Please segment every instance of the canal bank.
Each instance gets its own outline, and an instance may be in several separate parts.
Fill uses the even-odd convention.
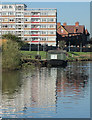
[[[22,62],[24,63],[33,64],[37,66],[37,65],[46,66],[47,66],[47,63],[51,63],[57,61],[55,62],[60,62],[60,60],[58,61],[54,60],[56,61],[51,61],[50,58],[50,54],[53,53],[53,51],[50,51],[52,52],[48,55],[46,55],[50,52],[40,51],[39,50],[39,54],[40,58],[39,59],[35,59],[35,56],[37,56],[37,51],[21,51],[22,57]],[[66,58],[65,63],[68,62],[83,61],[92,61],[91,52],[67,52],[66,54]],[[57,55],[59,59],[62,59],[61,63],[63,64],[64,63],[64,59],[61,57],[60,56],[62,55],[59,54]],[[54,53],[58,53],[56,52],[54,50]],[[54,56],[55,58],[55,54],[53,54]]]
[[[88,60],[92,61],[92,56],[91,58],[92,52],[67,52],[67,60],[77,60],[75,59],[82,60]],[[25,59],[26,58],[35,59],[35,56],[38,54],[37,51],[21,51],[22,58]],[[40,54],[42,61],[44,58],[45,60],[47,56],[47,52],[43,51],[39,51],[39,56]]]
[[[31,68],[31,67],[35,67],[36,66],[40,67],[43,66],[44,67],[45,66],[46,67],[47,66],[47,61],[49,61],[49,60],[47,60],[47,52],[44,51],[39,51],[40,59],[35,58],[37,57],[38,51],[20,51],[20,55],[21,55],[21,64],[19,65],[20,66],[13,70],[17,70],[20,69],[23,67],[26,69],[27,67],[30,67]],[[64,62],[65,64],[63,64],[63,61],[62,61],[62,65],[60,65],[60,67],[63,65],[65,66],[66,65],[66,62],[73,62],[73,61],[75,62],[75,61],[92,61],[92,57],[91,57],[92,52],[67,52],[67,55],[66,55],[66,62]],[[3,71],[7,71],[7,69],[2,69]],[[8,69],[8,70],[12,70],[12,68],[11,69]],[[58,61],[55,62],[58,63]],[[52,61],[50,61],[51,63]]]

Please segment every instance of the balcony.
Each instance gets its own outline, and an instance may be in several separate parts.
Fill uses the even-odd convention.
[[[30,23],[40,23],[40,21],[33,21]]]
[[[40,15],[33,15],[30,17],[40,17]]]
[[[31,34],[31,36],[39,36],[41,34]]]
[[[39,30],[39,28],[30,28],[33,30]]]
[[[40,42],[37,40],[35,41],[30,41],[34,43],[36,42]]]

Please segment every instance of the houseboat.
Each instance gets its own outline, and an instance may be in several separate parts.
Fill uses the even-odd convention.
[[[64,50],[49,50],[47,56],[47,65],[53,66],[57,67],[58,66],[62,67],[60,66],[66,66],[67,64],[66,55],[67,57],[67,52]]]

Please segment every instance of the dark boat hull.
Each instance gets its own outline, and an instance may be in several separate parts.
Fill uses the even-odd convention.
[[[61,60],[47,60],[47,66],[58,67],[63,67],[67,66],[67,61]]]

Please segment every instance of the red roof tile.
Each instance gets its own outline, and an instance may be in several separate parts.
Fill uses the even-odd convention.
[[[65,28],[68,33],[84,33],[85,27],[84,29],[84,25],[80,25],[76,27],[75,25],[68,25],[64,26],[61,27],[64,27],[64,30]],[[75,31],[76,31],[77,32],[75,32]]]

